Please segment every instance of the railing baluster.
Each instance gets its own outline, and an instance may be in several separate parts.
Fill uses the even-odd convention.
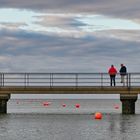
[[[128,82],[129,78],[128,79],[129,75],[127,72],[126,77],[126,85],[128,88],[129,84],[129,80]]]
[[[131,86],[131,74],[129,72],[129,89]]]
[[[26,87],[26,72],[24,75],[24,87]]]
[[[2,88],[2,72],[0,75],[0,84]]]
[[[103,87],[103,73],[101,73],[101,87]]]
[[[75,79],[76,84],[76,89],[78,86],[78,73],[75,74],[76,80]]]
[[[50,88],[51,86],[51,72],[49,75],[50,82],[49,80],[50,84]]]
[[[53,72],[52,74],[52,88],[53,86]]]
[[[27,86],[29,86],[29,73],[27,73],[27,78],[26,76],[27,80]]]
[[[50,73],[50,88],[54,87],[53,86],[53,73]]]
[[[5,84],[3,83],[5,82],[4,77],[5,77],[3,72],[2,77],[2,82],[3,82],[2,86],[4,87]]]

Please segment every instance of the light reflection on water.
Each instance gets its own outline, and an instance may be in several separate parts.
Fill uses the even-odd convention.
[[[52,104],[46,108],[42,105],[42,100],[18,100],[19,102],[17,105],[17,100],[11,100],[8,104],[8,115],[0,115],[0,140],[139,140],[140,134],[140,116],[138,108],[140,107],[139,100],[136,106],[137,110],[136,111],[136,115],[121,115],[121,102],[118,100],[51,100]],[[103,113],[103,118],[100,120],[95,120],[93,112],[100,111]],[[81,105],[79,109],[75,108],[74,104],[78,102]],[[65,102],[67,104],[67,108],[63,108],[61,105],[61,102]],[[114,104],[119,105],[119,109],[114,109]],[[54,112],[59,109],[57,113]]]

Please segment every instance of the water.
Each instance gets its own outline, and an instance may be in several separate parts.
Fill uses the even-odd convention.
[[[0,115],[0,140],[139,140],[140,134],[140,101],[138,100],[136,104],[136,115],[121,115],[121,102],[118,100],[105,100],[101,100],[10,100],[8,103],[8,114],[4,115]],[[101,120],[94,119],[94,114],[97,110],[98,111],[102,112],[103,116]],[[47,107],[42,104],[47,101],[49,101],[51,104]],[[80,103],[80,108],[75,108],[75,104]],[[62,103],[66,103],[66,107],[62,107]],[[116,106],[120,107],[117,109],[114,107]]]
[[[46,100],[32,100],[21,99],[17,100],[10,100],[8,103],[8,112],[11,113],[31,113],[56,114],[90,114],[99,111],[107,113],[121,113],[121,102],[118,100],[103,100],[95,99],[97,100],[83,99],[60,99],[50,100],[52,99]],[[42,104],[49,102],[50,104],[49,106],[45,106]],[[115,107],[116,105],[120,107],[119,108],[118,110],[114,109],[114,105]],[[75,106],[76,104],[80,104],[80,108],[76,108]],[[66,107],[61,106],[66,103]]]

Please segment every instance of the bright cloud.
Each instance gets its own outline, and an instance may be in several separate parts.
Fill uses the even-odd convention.
[[[77,34],[77,33],[81,34],[84,32],[93,32],[101,30],[111,30],[115,29],[130,30],[139,30],[140,28],[140,24],[134,22],[130,20],[127,20],[115,18],[100,15],[96,15],[68,14],[52,14],[32,12],[31,11],[15,9],[1,9],[0,16],[0,27],[3,28],[7,28],[11,29],[14,28],[21,29],[29,31],[46,32],[51,32],[59,34],[64,33],[69,36],[68,33],[71,34]]]

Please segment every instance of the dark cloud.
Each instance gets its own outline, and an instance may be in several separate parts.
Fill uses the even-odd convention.
[[[80,72],[95,72],[102,71],[106,72],[107,67],[112,63],[116,64],[125,63],[131,66],[131,70],[140,70],[139,65],[139,61],[136,57],[140,55],[139,42],[132,41],[126,40],[122,40],[114,38],[101,36],[97,35],[91,35],[80,38],[68,37],[61,37],[52,35],[42,34],[31,32],[26,32],[22,30],[14,31],[5,30],[1,30],[0,33],[0,56],[1,69],[7,71],[37,71],[42,72],[40,71],[47,72],[71,72],[75,71]],[[136,62],[135,66],[132,66],[135,64],[132,62]]]
[[[2,40],[0,43],[0,47],[1,49],[0,54],[21,55],[21,54],[25,55],[45,55],[57,57],[59,56],[62,57],[73,56],[71,57],[78,56],[89,56],[94,54],[98,55],[111,56],[116,56],[126,54],[127,50],[130,48],[131,52],[136,51],[130,46],[135,46],[137,52],[139,48],[139,42],[129,41],[123,41],[119,39],[115,39],[106,37],[88,36],[83,37],[81,38],[65,37],[61,37],[53,35],[54,36],[31,32],[27,32],[22,30],[16,31],[1,30],[0,39]]]
[[[124,18],[128,18],[139,19],[140,17],[140,7],[139,9],[140,1],[138,0],[97,0],[56,0],[46,0],[48,1],[40,0],[33,0],[35,1],[29,0],[20,1],[18,0],[4,0],[6,1],[2,1],[0,5],[1,8],[15,8],[22,9],[39,10],[43,10],[49,12],[58,13],[56,12],[65,13],[90,13],[106,15],[120,17]]]
[[[106,34],[108,34],[108,37],[105,37],[104,34],[99,37],[99,35],[96,36],[96,33],[94,36],[92,35],[87,36],[78,38],[63,36],[63,37],[56,35],[49,35],[41,33],[29,32],[22,30],[1,30],[0,33],[0,40],[1,38],[0,47],[6,48],[4,47],[13,46],[12,48],[16,50],[17,49],[21,49],[24,47],[30,49],[30,46],[33,52],[37,51],[33,49],[37,48],[40,49],[44,47],[49,51],[49,50],[56,51],[60,50],[60,53],[63,49],[72,50],[72,47],[74,51],[78,48],[79,50],[83,50],[83,52],[89,51],[88,55],[91,51],[92,50],[96,50],[99,52],[101,52],[101,50],[106,49],[108,50],[112,48],[117,48],[115,49],[122,48],[124,46],[130,46],[134,45],[135,47],[139,45],[139,42],[135,42],[135,40],[124,40],[113,38],[110,37],[109,34],[114,33],[115,35],[115,31],[106,31]],[[120,32],[121,32],[124,36],[126,31],[122,32],[124,31],[117,32],[119,31],[116,31],[117,36],[118,36]],[[138,35],[140,33],[138,32],[137,32]],[[136,32],[132,32],[134,33],[136,34]],[[102,34],[102,33],[103,32],[99,33]],[[124,47],[125,50],[126,47]],[[86,48],[85,49],[85,50],[82,49]],[[107,48],[108,47],[109,47],[111,48]],[[94,52],[97,53],[96,51]]]

